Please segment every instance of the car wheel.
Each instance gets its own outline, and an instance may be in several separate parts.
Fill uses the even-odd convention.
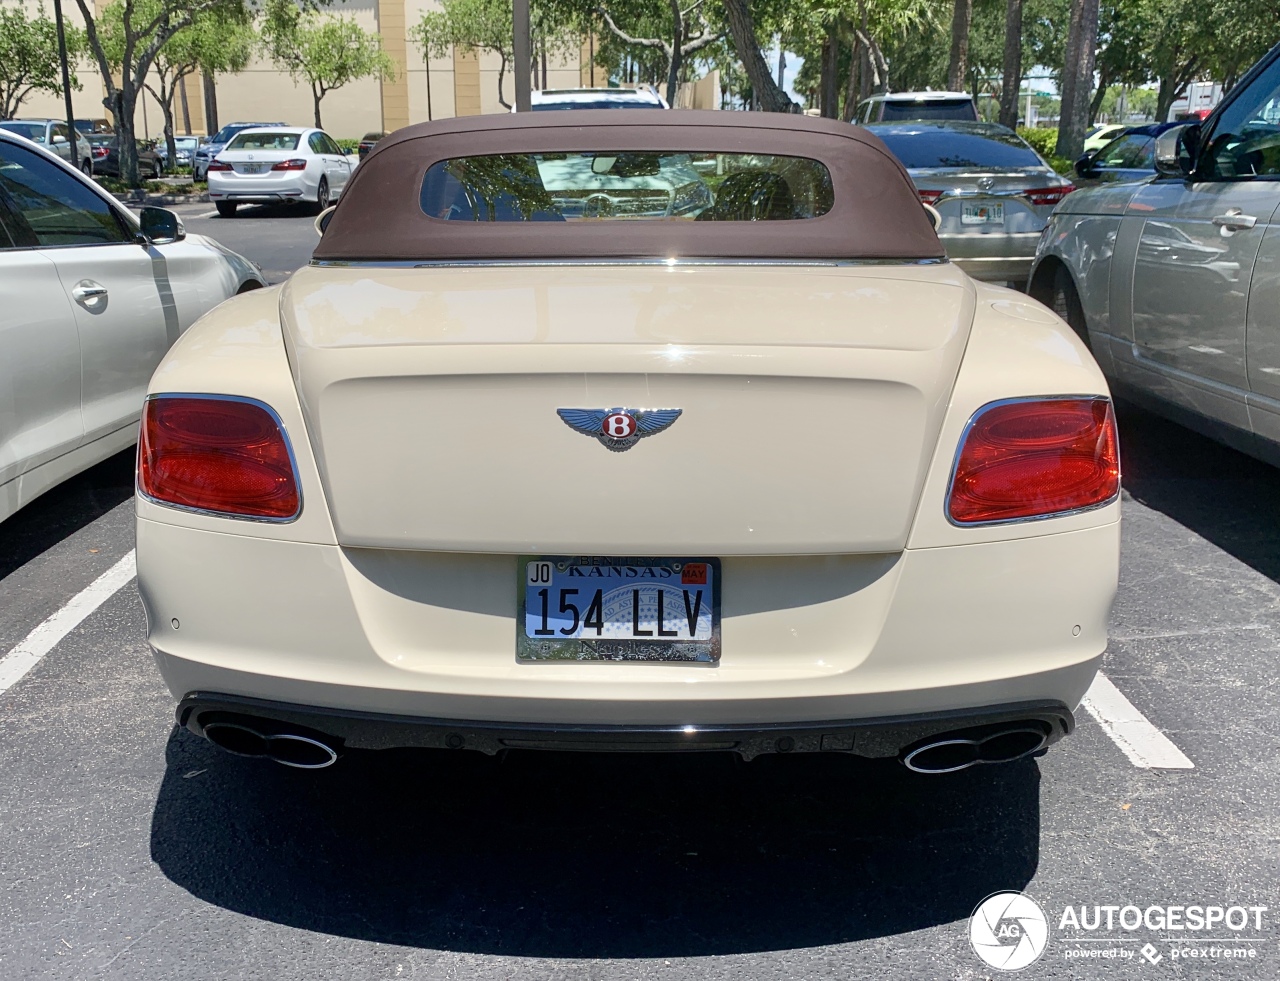
[[[236,214],[237,204],[234,202],[216,202],[215,207],[220,217],[225,218],[231,218]]]
[[[322,177],[317,190],[317,198],[315,206],[315,213],[319,214],[329,207],[330,194],[327,179]]]
[[[93,174],[93,169],[91,160],[87,159],[82,162],[80,169],[86,176],[92,178]]]
[[[1060,266],[1057,270],[1054,278],[1051,307],[1057,315],[1067,322],[1082,340],[1087,348],[1091,349],[1086,320],[1080,298],[1071,275],[1065,266]]]

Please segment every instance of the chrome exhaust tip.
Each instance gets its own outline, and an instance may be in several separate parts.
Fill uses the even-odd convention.
[[[900,761],[911,771],[924,774],[940,774],[957,772],[980,764],[1012,762],[1035,754],[1048,744],[1048,734],[1040,726],[1026,725],[1015,725],[982,735],[968,735],[961,733],[933,738],[904,754]]]
[[[266,758],[285,766],[304,769],[322,769],[333,765],[338,759],[337,750],[320,739],[298,733],[285,732],[265,733],[242,723],[222,721],[214,721],[203,726],[203,735],[215,746],[233,755],[249,758]]]

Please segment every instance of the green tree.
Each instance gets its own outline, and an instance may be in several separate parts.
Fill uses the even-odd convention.
[[[706,0],[697,0],[682,10],[680,0],[669,0],[665,8],[645,0],[610,0],[596,5],[595,10],[611,33],[626,45],[660,52],[666,64],[666,99],[671,104],[675,104],[682,68],[687,58],[717,43],[725,34],[725,30],[709,21]],[[627,25],[625,29],[619,26],[618,20]]]
[[[61,93],[60,61],[54,22],[46,16],[42,5],[34,18],[28,19],[23,6],[0,7],[0,119],[12,118],[32,92],[41,91],[57,95]],[[67,26],[65,33],[69,61],[74,64],[84,47],[84,35],[79,31]],[[80,83],[72,72],[71,81],[73,88],[80,89]]]
[[[226,4],[198,11],[189,25],[174,33],[157,52],[143,84],[161,106],[164,122],[164,134],[170,162],[177,160],[174,135],[174,101],[184,78],[198,71],[238,71],[244,68],[252,54],[257,38],[248,9],[242,5]],[[117,70],[123,68],[124,46],[124,0],[114,0],[100,12],[99,33],[110,64]],[[135,16],[157,13],[161,5],[161,0],[135,0]]]
[[[429,57],[442,57],[453,47],[492,52],[500,57],[497,85],[498,102],[505,108],[510,108],[503,90],[506,73],[514,64],[513,38],[514,32],[511,0],[442,0],[440,10],[426,12],[409,33]],[[580,36],[575,30],[576,25],[584,22],[585,8],[565,0],[554,3],[531,4],[531,30],[534,51],[561,53],[576,49]]]
[[[170,39],[204,13],[219,8],[243,6],[243,0],[119,0],[118,33],[108,18],[106,31],[100,30],[99,18],[91,11],[90,0],[75,0],[85,23],[86,44],[101,74],[106,95],[103,103],[112,113],[119,140],[121,178],[129,184],[138,184],[138,171],[134,120],[137,100],[159,52]]]
[[[394,62],[382,49],[378,35],[363,30],[352,18],[320,15],[317,11],[300,9],[292,0],[267,0],[261,33],[264,48],[274,62],[289,74],[295,82],[305,81],[310,88],[313,99],[314,125],[321,128],[321,102],[327,93],[362,78],[375,77],[385,80],[393,79],[396,75]]]

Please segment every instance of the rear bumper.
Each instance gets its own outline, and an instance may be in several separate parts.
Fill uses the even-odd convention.
[[[1050,702],[1074,709],[1096,674],[1117,582],[1119,524],[1014,541],[912,550],[895,555],[723,557],[722,657],[718,664],[577,663],[523,664],[515,660],[515,557],[343,548],[197,530],[138,519],[139,586],[160,671],[176,699],[203,692],[339,712],[549,728],[824,725],[939,713],[984,712],[993,706]]]
[[[1066,705],[1048,699],[976,709],[855,720],[770,724],[688,723],[680,726],[508,724],[468,720],[422,718],[321,708],[195,691],[181,700],[176,711],[177,724],[202,737],[206,725],[217,723],[243,725],[264,733],[282,732],[301,733],[319,739],[337,751],[409,748],[468,749],[492,755],[507,749],[610,752],[734,752],[747,759],[770,753],[842,752],[872,758],[897,757],[935,736],[963,733],[979,736],[1014,723],[1042,730],[1048,746],[1074,730],[1074,717]]]

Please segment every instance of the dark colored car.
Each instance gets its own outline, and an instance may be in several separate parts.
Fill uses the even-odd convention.
[[[382,138],[388,134],[379,131],[366,133],[359,142],[358,147],[359,158],[363,160]]]
[[[98,134],[110,134],[114,133],[114,129],[110,121],[104,118],[94,119],[82,119],[74,119],[75,130],[87,136]]]
[[[1128,128],[1124,133],[1098,149],[1080,157],[1074,165],[1076,176],[1084,183],[1103,183],[1145,180],[1155,176],[1155,140],[1162,133],[1180,123],[1157,123]]]
[[[93,155],[93,169],[95,176],[121,177],[120,167],[118,135],[96,134],[89,137]],[[137,149],[139,177],[146,179],[153,179],[163,176],[165,169],[163,158],[150,143],[138,139],[135,143]]]

